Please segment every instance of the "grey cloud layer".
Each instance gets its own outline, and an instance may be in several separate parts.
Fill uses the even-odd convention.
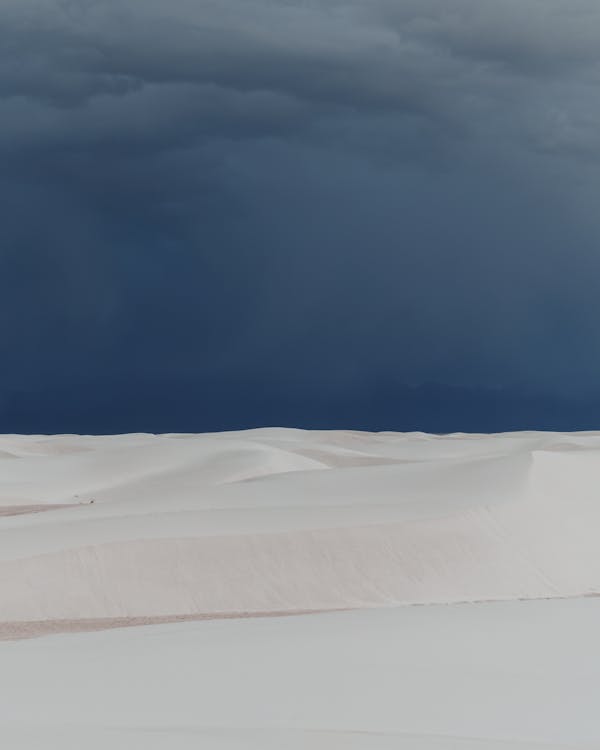
[[[0,152],[5,165],[0,187],[5,212],[0,253],[2,332],[11,363],[4,377],[13,384],[37,367],[58,379],[66,356],[75,371],[247,369],[266,378],[352,384],[394,373],[399,381],[540,382],[564,389],[574,360],[585,360],[579,380],[591,386],[600,374],[600,350],[589,323],[599,313],[595,285],[600,224],[596,218],[600,53],[600,7],[595,0],[350,0],[270,2],[266,0],[98,0],[5,0],[0,11]]]
[[[34,2],[6,3],[1,11],[0,86],[3,143],[10,147],[44,142],[74,144],[129,140],[175,148],[208,135],[251,137],[297,131],[334,118],[412,117],[425,120],[447,133],[516,138],[528,136],[532,146],[547,150],[595,149],[594,125],[598,104],[600,10],[595,2],[484,0],[376,2],[282,3],[230,0],[211,2],[53,2]]]

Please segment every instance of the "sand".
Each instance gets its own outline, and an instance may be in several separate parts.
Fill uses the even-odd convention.
[[[0,733],[9,747],[330,748],[585,748],[600,747],[600,735],[592,704],[600,691],[600,654],[596,635],[600,619],[600,552],[600,433],[526,433],[437,436],[421,434],[339,432],[266,429],[209,435],[0,436]]]
[[[139,749],[282,750],[356,748],[363,750],[503,750],[598,749],[600,742],[597,706],[600,687],[599,598],[380,609],[296,617],[218,620],[137,627],[82,634],[66,634],[0,644],[0,734],[10,750],[100,748]]]
[[[59,509],[65,507],[71,507],[66,504],[51,504],[43,505],[39,504],[37,505],[16,505],[0,506],[0,517],[37,513]]]
[[[256,613],[248,612],[218,612],[207,614],[175,615],[136,617],[57,620],[26,621],[14,622],[7,621],[0,623],[0,641],[6,640],[10,641],[64,633],[92,632],[111,629],[207,620],[243,619],[255,617],[279,617],[315,614],[323,610],[299,610],[285,612],[265,611]]]

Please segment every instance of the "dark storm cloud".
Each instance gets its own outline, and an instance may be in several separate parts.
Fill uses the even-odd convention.
[[[355,397],[382,386],[391,394],[403,384],[438,382],[470,387],[519,385],[569,395],[574,388],[593,389],[600,374],[600,343],[596,335],[600,224],[596,216],[600,53],[600,9],[595,0],[380,0],[366,1],[178,0],[5,0],[0,9],[0,196],[3,208],[0,241],[1,404],[18,393],[77,386],[88,394],[102,388],[117,402],[145,383],[193,384],[218,398],[226,391],[239,410],[245,388],[284,392],[297,409],[315,394]]]

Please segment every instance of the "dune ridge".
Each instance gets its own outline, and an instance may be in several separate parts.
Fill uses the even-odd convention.
[[[267,429],[243,432],[201,435],[41,436],[3,436],[0,447],[8,455],[0,479],[0,623],[216,616],[220,613],[264,614],[471,601],[583,596],[600,592],[600,563],[595,532],[600,521],[600,433],[516,433],[486,436],[340,432]]]

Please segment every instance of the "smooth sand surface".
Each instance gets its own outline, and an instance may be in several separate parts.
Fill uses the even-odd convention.
[[[399,750],[596,750],[600,745],[597,698],[600,693],[600,600],[592,599],[396,608],[296,617],[218,620],[118,629],[96,633],[60,635],[0,644],[0,737],[10,750],[148,749],[285,750],[345,748]]]
[[[434,435],[272,429],[204,435],[0,436],[0,714],[0,734],[10,748],[156,748],[457,748],[599,748],[600,730],[592,706],[600,692],[600,599],[600,433],[526,433],[438,436]]]

